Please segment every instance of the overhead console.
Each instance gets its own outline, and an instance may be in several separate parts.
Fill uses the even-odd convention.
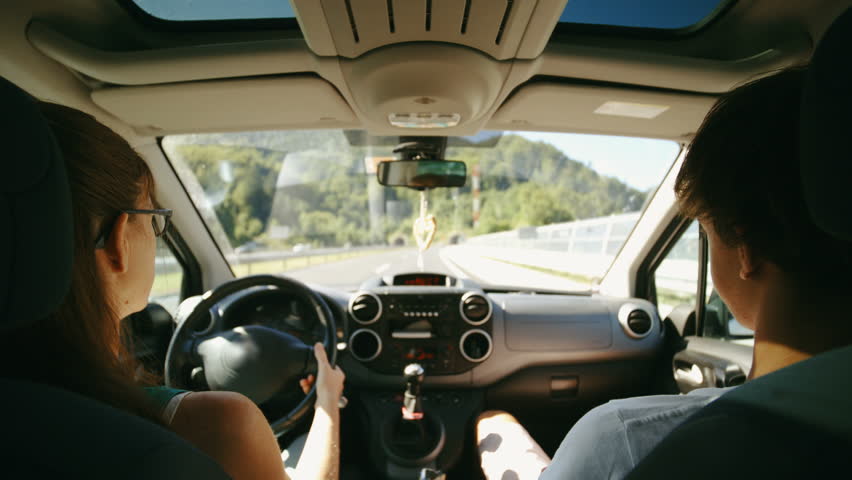
[[[519,0],[500,2],[461,0],[440,0],[425,2],[406,0],[291,0],[302,30],[311,49],[319,55],[354,58],[377,48],[400,43],[419,42],[439,42],[459,45],[478,50],[498,60],[517,58],[534,58],[540,54],[564,7],[564,0]],[[324,17],[324,22],[314,21]]]
[[[484,129],[577,131],[636,135],[689,140],[715,95],[761,73],[800,63],[809,56],[812,42],[808,33],[783,29],[757,43],[737,41],[740,35],[721,35],[718,21],[707,27],[708,33],[670,43],[615,36],[602,43],[599,38],[579,34],[550,36],[565,6],[565,0],[517,0],[501,2],[454,0],[419,2],[404,0],[291,0],[299,21],[299,30],[250,34],[227,31],[190,35],[150,30],[120,9],[78,25],[35,16],[27,21],[27,41],[46,58],[32,60],[46,69],[62,64],[88,89],[93,103],[145,135],[206,131],[272,129],[364,129],[375,135],[472,135]],[[45,97],[59,77],[43,75],[32,83],[32,93]],[[721,59],[701,46],[706,34],[720,36],[715,52],[734,52]],[[767,12],[741,2],[731,8],[759,16]],[[735,30],[744,34],[755,30],[747,17]],[[82,28],[93,33],[85,37],[72,34]],[[115,36],[116,25],[129,28]]]
[[[352,296],[347,310],[353,323],[350,327],[349,348],[352,356],[375,373],[398,375],[405,365],[414,362],[421,364],[430,375],[450,375],[466,372],[489,357],[493,350],[492,303],[482,291],[450,287],[416,287],[396,286],[370,291],[361,291]],[[433,274],[428,280],[437,280]]]

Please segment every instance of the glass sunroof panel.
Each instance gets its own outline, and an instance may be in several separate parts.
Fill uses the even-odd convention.
[[[151,16],[164,20],[173,21],[198,21],[272,19],[295,18],[295,14],[289,0],[143,0],[130,0]]]
[[[729,0],[683,0],[673,2],[669,0],[569,0],[560,18],[560,23],[580,24],[650,29],[679,30],[693,27],[713,17]]]

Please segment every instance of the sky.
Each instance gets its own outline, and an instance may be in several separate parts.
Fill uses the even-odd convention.
[[[570,0],[559,20],[565,22],[653,28],[676,29],[690,27],[711,15],[724,0]],[[289,0],[134,0],[135,3],[154,16],[169,20],[202,20],[276,18],[295,17]]]
[[[653,189],[661,183],[663,177],[675,160],[680,150],[680,145],[673,141],[653,139],[596,135],[541,132],[511,132],[533,141],[543,141],[551,144],[562,151],[568,157],[586,164],[600,174],[615,177],[627,184],[642,191]]]
[[[295,16],[289,1],[284,0],[144,0],[132,0],[139,6],[153,16],[168,20],[182,21],[193,20],[251,19],[270,18],[291,18]]]
[[[676,1],[664,0],[570,0],[559,20],[565,22],[647,28],[680,29],[690,27],[700,22],[713,13],[726,0],[682,0]]]

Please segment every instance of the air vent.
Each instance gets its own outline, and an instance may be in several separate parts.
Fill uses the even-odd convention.
[[[489,320],[491,315],[492,309],[490,301],[482,294],[473,292],[468,292],[462,296],[460,303],[460,312],[463,319],[468,323],[475,326],[483,324]]]
[[[467,32],[468,21],[469,19],[471,7],[471,0],[465,0],[465,4],[462,19],[460,32],[465,35]]]
[[[460,352],[464,358],[471,362],[482,362],[490,356],[492,349],[492,341],[490,335],[486,332],[479,329],[469,331],[462,335],[459,345]]]
[[[393,5],[393,0],[387,0],[388,21],[389,25],[389,30],[391,34],[395,33],[396,28],[395,27],[395,23]]]
[[[358,329],[350,337],[349,344],[350,352],[355,359],[364,362],[373,360],[378,357],[382,349],[382,343],[378,334],[372,330],[366,329]]]
[[[496,60],[510,60],[514,58],[537,59],[545,45],[550,31],[564,9],[564,2],[523,0],[290,0],[294,8],[305,15],[324,16],[324,22],[303,22],[303,34],[313,52],[320,56],[334,56],[353,59],[391,45],[404,45],[399,54],[402,63],[408,59],[420,60],[417,52],[406,52],[408,44],[430,42],[467,47]],[[408,97],[420,95],[416,92],[406,92]],[[426,66],[421,71],[433,71],[434,67]],[[396,83],[392,90],[400,89]],[[436,53],[439,58],[444,55]],[[379,88],[370,92],[383,90]]]
[[[638,335],[644,335],[650,330],[652,321],[648,313],[643,310],[633,310],[628,316],[627,324],[629,329]]]
[[[382,305],[380,300],[375,294],[368,292],[359,292],[350,300],[349,309],[350,314],[355,321],[363,325],[371,324],[377,321],[380,317],[382,313]]]
[[[345,0],[346,11],[348,16],[349,21],[353,37],[354,43],[359,43],[360,39],[355,19],[350,1],[351,0]]]
[[[643,338],[651,333],[653,325],[653,316],[647,309],[634,304],[625,304],[619,309],[618,316],[618,320],[626,334],[631,337],[637,339]]]
[[[503,15],[499,28],[495,41],[498,46],[501,42],[507,22],[511,12],[514,0],[506,0],[506,8]]]

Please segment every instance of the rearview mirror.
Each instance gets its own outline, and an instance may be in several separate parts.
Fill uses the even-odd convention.
[[[460,161],[442,160],[395,160],[378,163],[377,178],[380,184],[386,186],[402,186],[414,188],[461,187],[466,184],[466,164]]]

